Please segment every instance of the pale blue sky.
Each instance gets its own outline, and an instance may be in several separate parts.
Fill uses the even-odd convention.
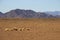
[[[40,12],[51,11],[60,11],[60,0],[0,0],[0,10],[1,12],[5,12],[10,11],[10,10],[19,8],[20,9],[30,9],[36,11],[40,11],[38,12],[42,11]]]

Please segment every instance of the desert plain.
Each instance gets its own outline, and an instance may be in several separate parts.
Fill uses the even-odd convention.
[[[51,19],[48,18],[44,19],[46,18],[41,18],[39,19],[0,19],[0,40],[60,40],[60,19],[58,18],[49,18]],[[22,30],[18,30],[20,28]],[[11,30],[8,29],[13,29]],[[15,30],[16,28],[17,30]],[[15,29],[14,30],[14,28],[15,28]],[[7,30],[6,31],[6,29],[7,29]]]

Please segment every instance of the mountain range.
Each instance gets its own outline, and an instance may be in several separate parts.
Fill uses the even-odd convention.
[[[0,18],[60,18],[60,14],[59,16],[60,12],[59,11],[51,12],[36,12],[32,10],[28,10],[18,9],[14,9],[16,10],[12,10],[8,12],[4,13],[0,12]],[[53,15],[54,13],[55,15]],[[56,15],[56,14],[57,14],[58,15]]]

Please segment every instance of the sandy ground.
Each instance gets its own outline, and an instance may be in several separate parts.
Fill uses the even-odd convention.
[[[55,19],[57,20],[48,19],[50,20],[44,19],[38,19],[34,20],[36,19],[32,20],[33,19],[29,20],[26,20],[28,19],[24,20],[21,19],[17,20],[19,19],[13,20],[14,19],[8,20],[4,20],[0,19],[0,40],[60,40],[60,20]],[[7,30],[9,31],[5,30],[6,28],[13,29],[14,29],[15,26],[17,29],[21,28],[22,30]],[[23,29],[23,28],[24,28],[25,29]]]

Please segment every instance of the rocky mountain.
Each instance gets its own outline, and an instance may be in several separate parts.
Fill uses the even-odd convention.
[[[36,12],[32,10],[26,10],[18,9],[14,9],[16,10],[12,10],[6,13],[4,13],[0,12],[0,18],[54,18],[58,16],[56,16],[54,16],[48,13],[44,12]],[[60,17],[60,14],[59,16],[57,17]]]
[[[35,11],[29,10],[25,10],[15,9],[17,10],[12,10],[9,12],[5,13],[5,17],[9,18],[13,17],[11,18],[32,18],[37,16],[37,13]]]

